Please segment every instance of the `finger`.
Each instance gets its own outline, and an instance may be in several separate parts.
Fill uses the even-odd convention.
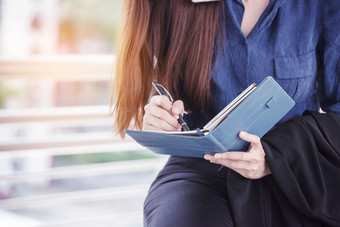
[[[205,160],[211,160],[215,157],[214,156],[209,154],[205,154],[204,157]]]
[[[144,124],[143,129],[146,130],[166,131],[178,131],[179,125],[179,124],[175,119],[176,124],[175,125],[169,124],[166,120],[159,118],[154,115],[150,113],[146,113],[144,116]],[[173,119],[174,119],[171,115],[170,117]]]
[[[179,123],[178,120],[167,111],[164,109],[155,106],[148,109],[148,111],[146,113],[146,117],[148,117],[150,115],[160,119],[166,122],[174,127],[178,127]]]
[[[254,163],[246,161],[227,160],[210,159],[212,160],[209,160],[213,163],[222,165],[231,169],[236,170],[234,171],[239,172],[241,171],[248,174],[246,175],[248,175],[252,173],[257,172],[260,166],[258,163]]]
[[[172,108],[172,104],[168,97],[164,95],[156,95],[151,98],[150,103],[158,106],[168,111],[169,112],[170,112]]]
[[[144,118],[147,123],[149,121],[148,116],[154,115],[156,117],[162,119],[160,120],[164,120],[174,127],[178,128],[179,124],[177,120],[174,116],[173,117],[169,111],[163,107],[166,106],[169,101],[171,106],[171,102],[169,100],[167,101],[168,98],[164,96],[153,96],[149,104],[147,104],[144,108],[146,117],[145,115]]]
[[[225,160],[234,161],[240,161],[248,163],[248,164],[257,163],[263,160],[263,157],[260,155],[256,153],[254,153],[235,151],[237,152],[229,152],[221,153],[217,153],[211,158],[209,159],[213,159],[219,161]]]
[[[249,160],[251,158],[251,154],[246,152],[238,151],[230,152],[230,151],[228,152],[221,153],[217,153],[213,156],[217,159],[221,159],[236,160]]]
[[[271,174],[271,171],[267,164],[263,161],[265,160],[258,159],[258,156],[254,156],[254,160],[242,160],[222,159],[218,159],[213,155],[205,155],[204,158],[212,163],[217,164],[219,164],[231,169],[245,177],[251,179],[257,179],[269,174]]]
[[[183,115],[184,111],[184,105],[182,101],[180,100],[176,100],[173,104],[172,109],[172,113],[176,116],[180,115],[179,114]]]
[[[252,165],[248,162],[247,161],[231,160],[219,159],[215,159],[213,156],[209,161],[212,163],[219,164],[234,170],[243,170],[248,171]]]
[[[271,173],[271,172],[266,173],[262,172],[263,171],[258,169],[260,168],[254,167],[253,168],[245,169],[236,169],[238,168],[233,169],[233,170],[241,175],[246,178],[251,179],[258,179],[263,177]]]
[[[241,139],[251,143],[259,144],[260,142],[260,138],[258,136],[242,131],[239,134],[239,136]]]
[[[143,127],[143,131],[155,131],[164,132],[169,131],[167,132],[181,131],[179,130],[166,130],[161,128],[160,129],[158,125],[157,127],[153,125],[146,125]]]
[[[215,158],[218,160],[222,160],[239,161],[243,161],[248,163],[249,164],[262,162],[264,159],[264,151],[263,153],[258,149],[254,149],[249,152],[242,152],[238,151],[234,152],[216,153],[214,157]]]

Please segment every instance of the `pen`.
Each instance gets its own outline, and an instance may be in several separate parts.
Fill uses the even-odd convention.
[[[172,104],[174,101],[171,95],[170,94],[163,86],[156,82],[152,82],[152,84],[158,93],[160,95],[164,95],[168,97]],[[184,131],[190,131],[190,129],[187,125],[187,124],[184,120],[181,114],[179,114],[178,121],[181,125]]]

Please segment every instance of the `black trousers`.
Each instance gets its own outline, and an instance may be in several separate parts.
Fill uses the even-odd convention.
[[[221,168],[217,165],[203,159],[176,157],[170,157],[168,162],[158,175],[151,187],[144,203],[144,226],[151,227],[204,227],[209,226],[220,227],[233,226],[233,222],[229,204],[226,180],[228,172],[227,168]]]

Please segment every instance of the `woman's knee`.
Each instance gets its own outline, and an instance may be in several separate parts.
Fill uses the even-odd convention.
[[[230,213],[228,200],[225,197],[211,189],[209,186],[185,180],[181,180],[179,181],[167,182],[151,189],[144,203],[144,224],[149,227],[158,226],[166,227],[167,226],[215,226],[232,226],[232,218]]]

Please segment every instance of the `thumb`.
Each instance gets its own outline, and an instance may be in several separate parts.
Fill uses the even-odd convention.
[[[177,100],[173,103],[172,108],[171,110],[173,115],[178,116],[179,114],[183,115],[184,111],[184,105],[182,101],[181,100]]]

